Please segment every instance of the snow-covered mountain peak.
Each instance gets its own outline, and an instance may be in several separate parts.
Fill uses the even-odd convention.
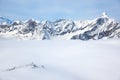
[[[12,23],[12,21],[6,18],[2,17],[0,17],[0,25],[8,25]]]

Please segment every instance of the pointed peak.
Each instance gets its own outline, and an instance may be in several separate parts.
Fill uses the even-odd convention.
[[[102,17],[108,17],[106,12],[103,12],[102,15]]]

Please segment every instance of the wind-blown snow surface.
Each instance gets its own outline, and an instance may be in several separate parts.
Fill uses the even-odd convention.
[[[0,40],[0,80],[120,80],[120,41],[118,40],[107,40],[87,41],[45,41],[24,41],[4,40]],[[34,65],[34,66],[29,64],[33,63]],[[40,67],[35,67],[35,65],[38,66]]]

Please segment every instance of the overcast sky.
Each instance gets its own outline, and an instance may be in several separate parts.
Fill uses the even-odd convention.
[[[32,18],[39,20],[55,20],[61,18],[71,19],[76,20],[80,20],[93,19],[101,15],[103,11],[104,12],[108,12],[107,13],[110,17],[120,21],[120,0],[0,0],[0,16],[6,17],[11,19],[15,19],[24,20]]]

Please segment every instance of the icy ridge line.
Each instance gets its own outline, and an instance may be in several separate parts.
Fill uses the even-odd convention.
[[[23,68],[28,68],[29,67],[33,69],[39,69],[37,68],[45,69],[45,66],[43,65],[38,65],[32,62],[32,63],[20,66],[8,68],[8,69],[2,71],[12,71]]]

